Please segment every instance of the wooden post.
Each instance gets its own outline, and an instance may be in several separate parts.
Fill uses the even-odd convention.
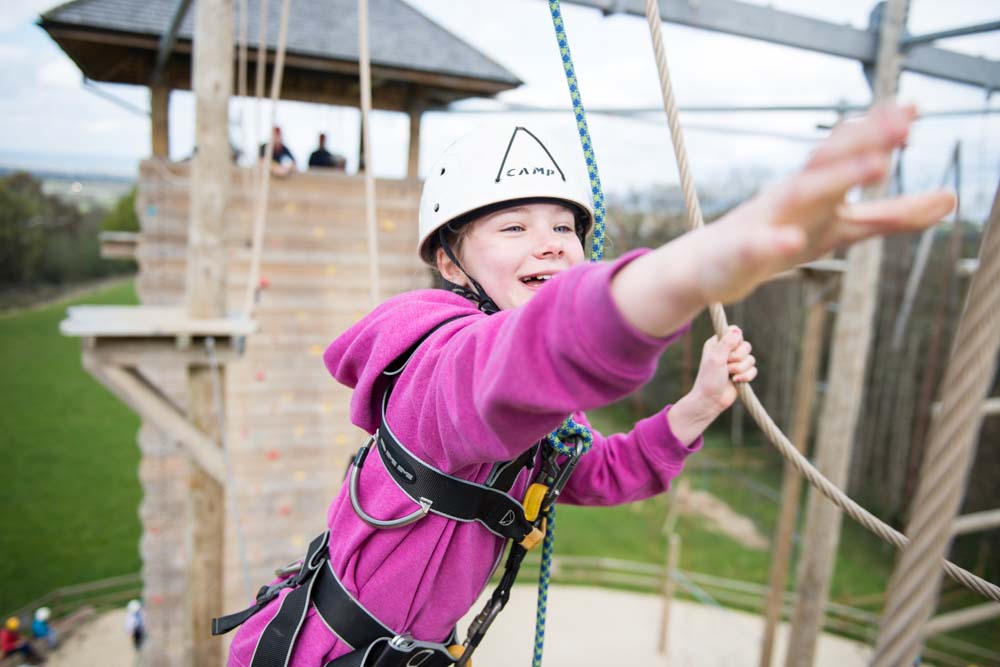
[[[669,628],[669,608],[675,593],[675,587],[674,574],[679,566],[679,554],[681,538],[676,533],[676,526],[682,505],[688,501],[690,490],[690,483],[687,478],[682,478],[678,484],[672,486],[668,494],[668,509],[663,528],[663,532],[667,538],[667,554],[662,591],[663,595],[663,605],[658,645],[660,654],[666,655],[668,642]]]
[[[233,0],[201,0],[197,3],[193,63],[193,87],[196,99],[196,152],[192,165],[190,218],[186,288],[186,306],[191,316],[202,318],[224,317],[226,313],[225,221],[224,215],[231,169],[228,139],[228,104],[233,85]],[[216,667],[223,663],[222,642],[210,635],[211,618],[223,613],[223,549],[225,530],[224,487],[198,467],[191,464],[189,480],[188,523],[190,551],[188,555],[189,578],[188,583],[189,626],[192,666]],[[191,422],[217,442],[221,441],[218,410],[224,409],[216,399],[212,381],[224,382],[222,377],[213,378],[214,371],[206,366],[192,366],[188,374],[188,395]]]
[[[837,278],[827,274],[823,280],[807,272],[805,287],[807,309],[802,338],[798,377],[796,383],[796,396],[791,435],[791,440],[803,454],[807,451],[806,444],[809,437],[822,347],[822,337],[826,316],[826,300],[823,296],[827,282]],[[801,491],[802,478],[788,461],[784,463],[781,508],[773,542],[769,589],[765,610],[765,625],[761,648],[760,667],[770,667],[772,661],[774,638],[784,605],[784,596]]]
[[[666,656],[668,651],[669,615],[670,606],[674,597],[676,586],[673,575],[679,566],[679,554],[681,543],[681,537],[674,532],[668,538],[668,557],[664,574],[663,597],[663,607],[661,621],[659,644],[658,648],[660,654]]]
[[[419,101],[415,101],[410,105],[409,112],[410,127],[407,174],[407,178],[412,179],[418,178],[419,161],[420,141],[421,119],[423,108]]]
[[[162,84],[155,84],[150,87],[152,157],[169,159],[169,110],[170,88]]]
[[[872,322],[877,293],[882,244],[881,239],[873,239],[851,247],[847,254],[847,269],[843,278],[834,335],[826,395],[819,425],[815,459],[817,467],[831,482],[841,488],[845,486],[861,401],[863,397],[865,372],[871,336]],[[811,667],[814,663],[815,651],[827,603],[841,527],[841,511],[814,490],[810,495],[801,560],[799,564],[796,602],[785,663],[786,667]],[[906,20],[909,0],[889,0],[883,9],[873,95],[875,105],[895,97],[899,68],[899,43]],[[864,199],[880,199],[887,193],[887,182],[865,189]]]

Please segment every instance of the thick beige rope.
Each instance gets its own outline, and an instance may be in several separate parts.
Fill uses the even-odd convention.
[[[941,386],[942,408],[933,418],[919,484],[913,503],[913,514],[907,529],[912,539],[902,552],[890,582],[887,600],[872,665],[882,667],[913,664],[920,651],[924,627],[935,608],[940,584],[935,565],[946,556],[953,534],[953,524],[959,510],[970,468],[975,457],[977,436],[983,419],[982,403],[989,391],[1000,348],[1000,250],[1000,189],[998,185],[979,255],[980,265],[971,282],[965,308],[958,325],[951,359]]]
[[[273,154],[273,130],[276,120],[276,111],[282,83],[291,0],[283,0],[274,70],[272,77],[270,97],[271,112],[267,144],[264,155],[259,162],[258,194],[254,211],[251,255],[242,313],[244,320],[252,317],[258,288],[264,231],[268,204],[271,171],[270,167]],[[266,59],[262,59],[258,55],[258,84],[263,78],[262,72],[266,65]]]
[[[808,482],[853,519],[883,540],[899,548],[905,547],[909,539],[883,522],[853,500],[828,480],[801,454],[769,416],[750,386],[744,382],[737,385],[739,396],[760,428],[781,454]],[[675,151],[682,189],[687,207],[689,225],[692,229],[703,226],[704,222],[694,186],[679,119],[677,103],[673,93],[663,42],[660,17],[656,0],[646,0],[646,11],[659,74],[662,94]],[[942,561],[945,572],[961,584],[994,601],[1000,601],[1000,586],[990,583],[947,561]],[[721,337],[729,327],[723,307],[718,303],[710,305],[709,311],[716,333]]]
[[[376,222],[374,173],[373,168],[373,154],[370,137],[370,124],[372,101],[368,17],[368,0],[358,0],[359,47],[359,65],[362,123],[362,149],[364,157],[365,212],[368,248],[370,297],[374,308],[378,303],[380,296],[380,280],[378,260],[378,232]]]

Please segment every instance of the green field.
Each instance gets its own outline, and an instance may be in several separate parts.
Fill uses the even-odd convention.
[[[138,553],[140,488],[137,475],[139,452],[136,443],[139,419],[80,368],[80,341],[59,335],[58,324],[72,303],[128,304],[137,302],[131,282],[33,310],[0,313],[0,360],[5,371],[0,386],[2,410],[0,485],[8,501],[8,518],[0,536],[0,576],[6,585],[0,589],[0,612],[12,610],[58,587],[137,572],[140,566]],[[611,508],[559,507],[555,553],[663,563],[665,551],[664,524],[668,499],[662,496],[639,503]],[[771,447],[752,442],[740,451],[733,450],[720,432],[708,434],[705,450],[690,459],[684,475],[694,489],[708,491],[751,519],[763,535],[770,539],[777,511],[776,493],[780,486],[781,463]],[[676,527],[683,540],[681,569],[766,584],[770,563],[770,551],[747,548],[696,517],[681,517]],[[863,606],[856,600],[882,593],[895,558],[893,552],[848,520],[844,525],[831,597],[878,612],[878,601]],[[956,636],[1000,652],[1000,620],[960,632]],[[606,433],[622,429],[628,421],[624,408],[614,407],[590,414],[595,426]],[[975,598],[948,586],[944,606],[973,602]],[[529,582],[535,574],[527,569],[521,579]]]
[[[6,518],[0,534],[0,582],[0,611],[13,609],[57,587],[139,571],[138,468],[139,452],[135,441],[140,420],[81,368],[80,341],[60,335],[58,327],[67,306],[76,303],[123,304],[137,303],[131,282],[42,308],[0,314],[0,401],[4,407],[0,413],[0,489],[6,501]]]

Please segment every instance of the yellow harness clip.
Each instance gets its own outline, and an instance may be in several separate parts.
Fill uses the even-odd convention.
[[[530,522],[534,522],[537,518],[541,509],[541,505],[548,491],[548,486],[537,482],[531,484],[526,491],[523,504],[525,512],[525,518]]]

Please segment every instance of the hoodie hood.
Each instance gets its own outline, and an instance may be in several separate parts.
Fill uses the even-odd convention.
[[[441,289],[425,289],[400,295],[385,301],[347,330],[330,344],[323,355],[324,364],[332,376],[340,383],[354,390],[351,401],[350,414],[352,423],[372,434],[380,425],[380,395],[386,385],[382,372],[426,334],[441,323],[451,318],[460,317],[458,321],[444,325],[435,335],[444,335],[448,332],[466,326],[470,320],[487,317],[471,302],[462,296]],[[423,353],[419,348],[412,357],[415,361]]]

